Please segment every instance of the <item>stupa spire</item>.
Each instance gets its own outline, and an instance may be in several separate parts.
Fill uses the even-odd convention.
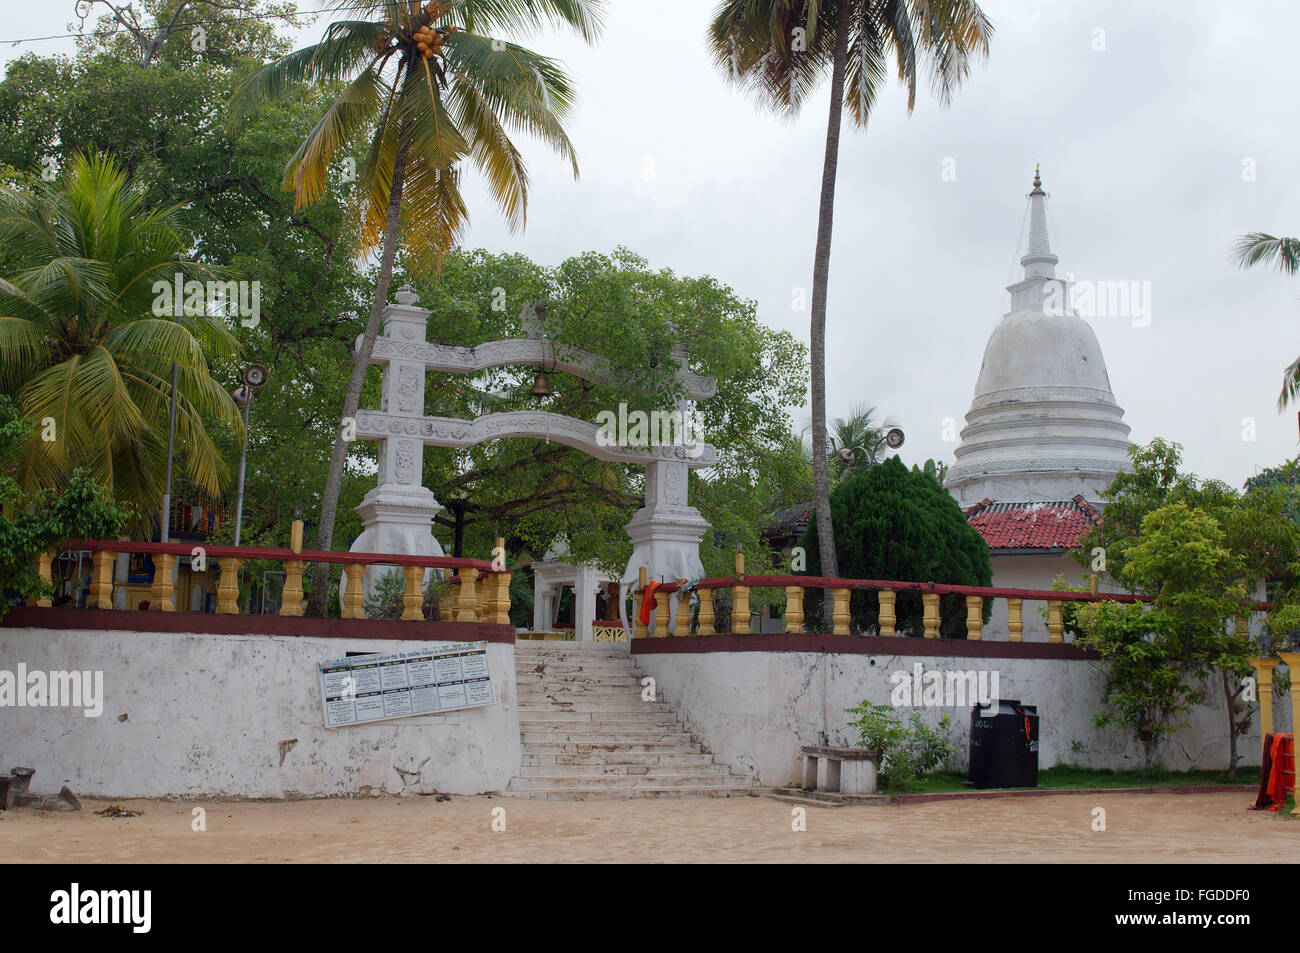
[[[1033,188],[1028,197],[1030,204],[1029,228],[1025,252],[1021,259],[1025,279],[1038,278],[1051,279],[1055,277],[1055,266],[1058,262],[1058,257],[1051,252],[1046,217],[1046,202],[1047,194],[1043,191],[1039,168],[1036,163],[1033,181]]]

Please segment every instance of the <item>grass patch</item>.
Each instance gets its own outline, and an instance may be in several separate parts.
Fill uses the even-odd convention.
[[[1244,788],[1257,788],[1260,780],[1259,769],[1255,767],[1239,767],[1236,780],[1229,780],[1226,770],[1157,771],[1149,773],[1141,770],[1129,770],[1119,771],[1081,768],[1076,766],[1060,765],[1039,771],[1037,789],[1106,789],[1140,787],[1238,785]],[[976,790],[966,784],[967,776],[965,772],[941,771],[929,774],[912,782],[908,788],[908,793],[944,793]],[[992,790],[1025,790],[1025,788],[989,789]]]

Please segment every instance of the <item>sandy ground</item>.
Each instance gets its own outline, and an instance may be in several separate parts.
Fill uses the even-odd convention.
[[[1083,795],[940,802],[893,807],[807,808],[805,831],[792,831],[792,805],[765,797],[716,799],[561,802],[492,797],[338,799],[294,802],[133,800],[124,803],[143,815],[125,820],[94,815],[106,802],[86,800],[80,813],[0,812],[0,862],[196,862],[200,863],[457,862],[1099,862],[1294,861],[1300,842],[1300,821],[1247,810],[1253,794],[1241,793],[1186,795]],[[194,807],[206,811],[206,832],[192,831]],[[1093,831],[1093,810],[1105,808],[1106,831]],[[505,809],[505,831],[492,831],[493,811]]]

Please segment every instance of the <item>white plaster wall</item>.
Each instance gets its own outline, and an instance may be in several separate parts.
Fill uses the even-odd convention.
[[[66,782],[77,794],[107,797],[194,795],[276,797],[443,792],[465,795],[505,789],[521,762],[513,644],[488,643],[489,667],[499,700],[495,706],[326,730],[316,663],[352,652],[392,652],[438,642],[14,628],[0,630],[0,667],[13,672],[21,661],[31,670],[101,670],[104,674],[105,709],[99,718],[86,718],[79,708],[7,708],[0,712],[0,771],[19,764],[37,769],[31,789],[50,793]]]
[[[1120,728],[1097,729],[1091,721],[1099,707],[1105,674],[1100,663],[1077,660],[1014,659],[753,651],[737,652],[635,654],[642,671],[655,677],[659,692],[678,708],[691,727],[720,759],[752,773],[762,785],[799,784],[799,746],[818,743],[824,730],[831,745],[853,745],[858,739],[844,710],[864,700],[889,705],[893,671],[913,672],[913,663],[922,662],[925,671],[997,671],[1000,696],[1037,706],[1040,719],[1040,769],[1062,764],[1114,769],[1141,768],[1144,750]],[[1228,748],[1223,704],[1216,683],[1209,686],[1209,703],[1194,711],[1185,726],[1161,747],[1161,766],[1171,769],[1227,768]],[[953,767],[963,771],[967,766],[970,708],[900,708],[903,715],[917,710],[933,726],[945,712],[953,718],[951,733],[957,752]],[[1260,737],[1257,718],[1250,733],[1238,741],[1243,764],[1259,764]]]

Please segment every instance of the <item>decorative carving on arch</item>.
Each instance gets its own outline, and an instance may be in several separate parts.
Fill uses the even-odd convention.
[[[669,444],[645,448],[602,445],[597,438],[599,430],[594,424],[557,414],[539,411],[514,411],[491,414],[471,420],[431,416],[417,417],[374,411],[359,411],[356,417],[356,439],[389,439],[399,437],[416,437],[426,445],[468,447],[493,439],[520,437],[551,440],[583,451],[598,459],[619,463],[642,464],[660,461],[677,461],[692,467],[707,467],[717,464],[717,451],[711,444],[701,443],[692,446]]]
[[[522,365],[537,365],[562,371],[583,379],[606,383],[617,380],[618,375],[605,358],[582,349],[563,346],[539,339],[517,338],[487,342],[470,348],[422,341],[405,341],[389,336],[376,337],[371,364],[386,364],[393,360],[424,363],[428,370],[453,373],[475,373],[496,367]],[[692,400],[704,400],[716,395],[716,380],[697,374],[682,365],[675,374]]]

